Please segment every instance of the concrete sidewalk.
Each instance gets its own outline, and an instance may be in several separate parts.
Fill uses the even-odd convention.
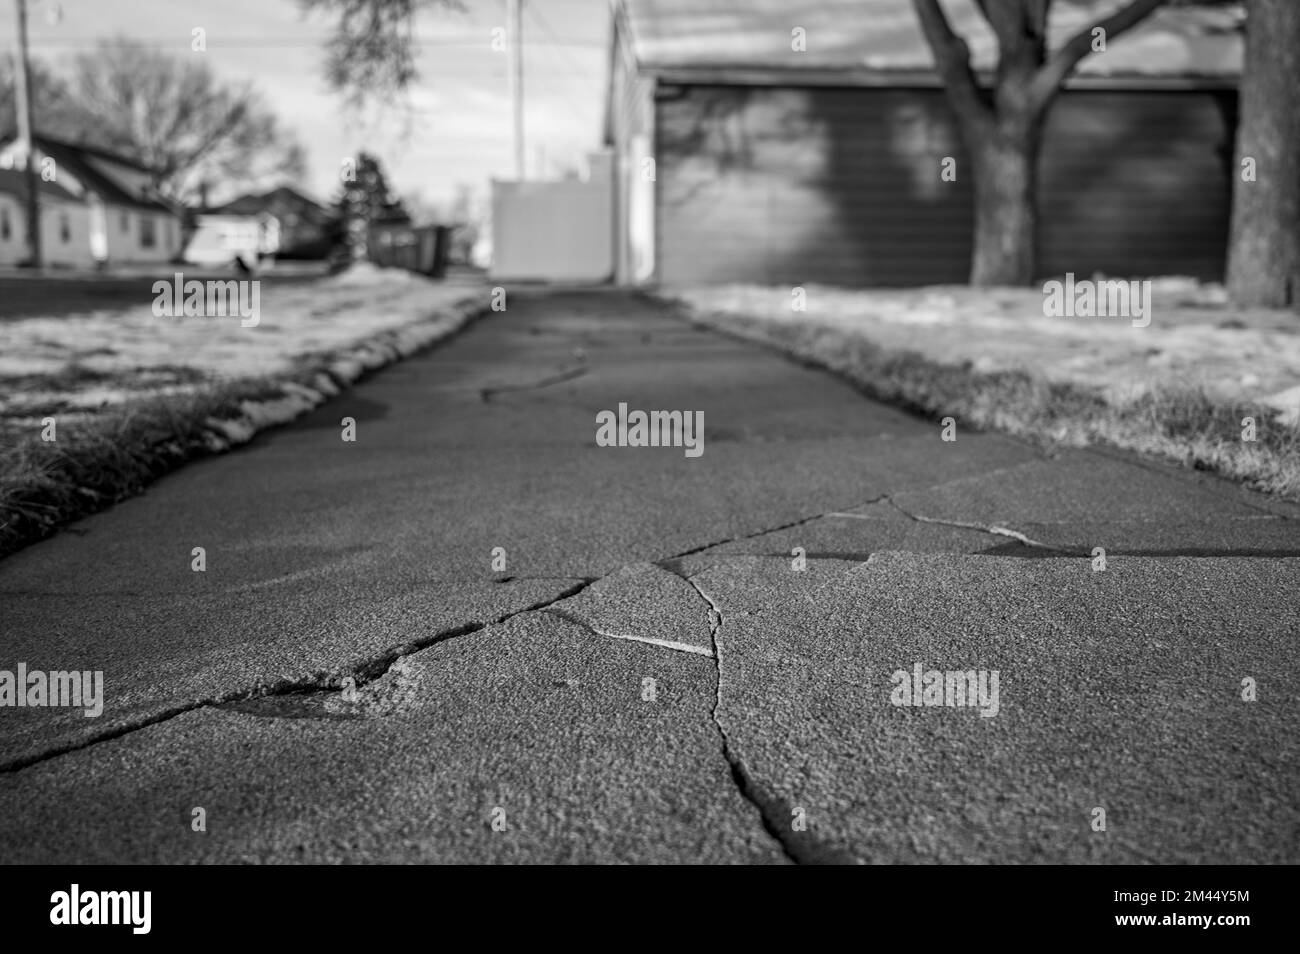
[[[150,491],[0,563],[0,669],[104,671],[103,716],[65,708],[0,708],[0,856],[9,861],[832,862],[923,861],[1300,862],[1300,665],[1300,510],[1203,476],[1093,451],[1050,457],[1013,440],[962,431],[945,443],[938,425],[867,400],[843,383],[754,347],[690,328],[634,295],[522,293],[445,347],[395,366],[289,427],[164,479]],[[596,446],[596,412],[631,409],[704,411],[704,451]],[[996,706],[896,705],[912,672],[998,673]],[[356,418],[356,442],[341,441],[341,418]],[[193,547],[205,548],[206,571],[192,571]]]

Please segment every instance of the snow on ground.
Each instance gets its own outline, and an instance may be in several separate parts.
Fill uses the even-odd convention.
[[[1216,398],[1266,401],[1280,407],[1300,400],[1300,315],[1278,311],[1232,309],[1219,287],[1176,277],[1153,279],[1151,321],[1148,327],[1135,327],[1125,318],[1046,317],[1041,288],[981,290],[958,286],[900,290],[858,290],[806,285],[806,311],[794,311],[792,286],[729,285],[664,290],[704,312],[728,313],[777,324],[817,324],[856,334],[888,349],[914,351],[939,362],[959,365],[969,362],[978,371],[1022,370],[1054,380],[1098,388],[1111,399],[1124,400],[1161,387],[1201,387]]]
[[[90,409],[144,395],[191,389],[205,381],[277,375],[292,369],[301,357],[342,348],[376,334],[426,319],[475,294],[473,286],[439,284],[402,270],[362,264],[340,274],[306,283],[261,283],[259,322],[244,328],[239,317],[155,317],[151,295],[132,307],[82,313],[24,318],[0,323],[0,416],[22,415],[24,410],[55,405],[70,409]]]

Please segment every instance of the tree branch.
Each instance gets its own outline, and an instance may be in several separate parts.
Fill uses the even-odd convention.
[[[970,63],[970,52],[965,40],[954,32],[937,0],[912,0],[924,34],[936,61],[936,68],[960,121],[978,124],[991,123],[994,118],[993,109],[986,95],[980,87]]]
[[[974,0],[975,4],[996,35],[1002,48],[1006,48],[1014,40],[1019,16],[1018,3],[1008,3],[1004,0]]]
[[[1035,109],[1042,111],[1053,99],[1064,81],[1082,59],[1091,52],[1094,31],[1099,28],[1103,30],[1107,44],[1147,17],[1167,0],[1134,0],[1109,16],[1078,32],[1058,50],[1038,72],[1032,84],[1031,95]]]

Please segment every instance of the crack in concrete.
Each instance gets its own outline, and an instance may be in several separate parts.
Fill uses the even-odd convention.
[[[654,561],[654,565],[674,573],[689,583],[691,578],[679,572],[678,568],[666,565],[688,556],[698,555],[713,548],[752,539],[766,535],[806,525],[827,517],[843,515],[838,512],[824,512],[782,524],[712,542]],[[889,500],[890,495],[886,494],[856,505],[863,507]],[[742,556],[745,554],[720,554],[720,556]]]
[[[60,756],[92,747],[156,725],[189,712],[207,708],[219,708],[257,698],[339,690],[350,680],[357,689],[384,676],[399,659],[443,642],[495,626],[521,615],[546,609],[556,603],[576,595],[596,581],[582,579],[553,598],[485,621],[478,621],[439,631],[431,636],[410,641],[344,671],[320,673],[297,679],[288,679],[269,684],[259,684],[250,689],[233,690],[226,693],[173,706],[143,718],[132,720],[86,737],[36,753],[0,762],[0,775],[10,774]]]
[[[1089,558],[1093,555],[1088,547],[1060,546],[1035,540],[1020,532],[996,524],[990,525],[928,517],[905,510],[890,498],[887,503],[903,515],[916,522],[967,529],[1007,538],[1013,541],[972,555],[981,556],[1007,556],[1023,558],[1043,558],[1064,557]],[[1276,548],[1271,549],[1194,547],[1178,547],[1167,549],[1132,547],[1106,548],[1109,556],[1147,557],[1152,558],[1202,558],[1231,557],[1269,559],[1300,558],[1300,549]],[[827,517],[859,517],[863,515],[845,513],[831,513]],[[1254,519],[1282,520],[1286,518],[1270,516],[1263,518],[1241,518]],[[806,559],[812,559],[814,555],[808,554]]]
[[[497,387],[481,388],[478,393],[482,403],[490,403],[493,395],[504,393],[511,393],[542,389],[557,384],[580,377],[588,373],[590,369],[584,366],[564,370],[536,381],[521,385],[504,385]]]
[[[242,689],[169,707],[146,717],[138,718],[74,741],[38,752],[0,762],[0,775],[10,774],[40,763],[134,733],[193,711],[211,707],[216,708],[261,697],[290,695],[342,689],[346,679],[351,678],[356,689],[382,677],[398,659],[446,640],[480,631],[526,613],[544,610],[581,592],[602,578],[563,578],[558,579],[576,579],[577,583],[550,600],[487,621],[467,624],[440,632],[429,638],[409,642],[376,658],[356,666],[348,672],[319,673],[304,678],[256,685],[251,689]],[[698,553],[713,547],[808,523],[820,518],[820,514],[782,525],[708,544],[664,558],[658,565]],[[699,647],[690,647],[684,651],[699,653]],[[586,374],[586,368],[573,369]],[[716,659],[716,643],[712,658]],[[671,567],[661,567],[676,573]]]
[[[605,633],[553,606],[580,593],[603,578],[575,578],[576,583],[553,598],[483,622],[471,623],[441,631],[429,638],[411,641],[357,666],[348,672],[320,673],[303,679],[287,680],[181,704],[70,743],[0,763],[0,775],[11,774],[58,757],[123,737],[196,710],[229,706],[257,698],[340,690],[350,678],[354,690],[383,677],[399,659],[444,641],[472,634],[530,612],[549,612],[605,637],[640,642],[713,658],[717,681],[709,718],[721,737],[722,753],[739,794],[756,809],[763,828],[790,861],[797,864],[844,863],[854,860],[812,844],[791,839],[776,821],[790,815],[783,803],[760,789],[734,750],[730,738],[719,718],[723,677],[718,633],[723,621],[721,610],[695,582],[671,567],[662,567],[684,579],[708,603],[711,651],[683,644]],[[663,558],[656,566],[721,545],[807,524],[826,516],[819,514],[712,543]],[[865,502],[862,506],[888,499],[888,494]]]
[[[1222,549],[1208,548],[1140,549],[1114,548],[1106,547],[1107,558],[1122,557],[1135,557],[1169,559],[1179,558],[1198,559],[1227,558],[1256,559],[1291,559],[1300,558],[1300,549],[1264,549],[1234,548]],[[997,556],[1027,559],[1041,559],[1057,557],[1063,554],[1088,558],[1091,554],[1082,550],[1042,550],[1015,542],[1010,542],[991,549],[979,552],[978,556]]]
[[[1070,555],[1080,555],[1082,551],[1054,546],[1036,541],[1017,531],[997,525],[986,525],[970,522],[939,519],[914,514],[904,509],[891,499],[887,499],[887,503],[903,515],[916,522],[973,530],[1010,538],[1028,547]]]
[[[637,642],[668,649],[712,658],[712,652],[702,647],[680,642],[649,637],[615,633],[603,630],[585,618],[573,613],[553,607],[547,607],[543,612],[584,628],[598,636],[620,640]]]
[[[94,590],[6,589],[0,588],[0,597],[10,596],[27,597],[112,597],[172,595],[193,596],[193,589],[165,591],[156,588],[145,591],[124,589]],[[415,582],[419,585],[504,584],[514,582],[533,582],[578,581],[590,584],[597,581],[599,577],[523,575],[507,575],[496,577],[489,575],[478,575],[469,577],[443,578],[424,578]],[[215,586],[204,594],[210,596],[230,595],[254,588],[266,588],[287,578],[283,577],[266,581],[232,584],[228,586]]]
[[[730,737],[719,716],[722,700],[723,676],[721,646],[718,635],[724,621],[721,609],[713,600],[693,579],[683,577],[708,605],[710,613],[710,637],[716,674],[715,696],[710,711],[710,718],[720,737],[723,758],[727,762],[733,782],[739,795],[757,811],[762,828],[777,844],[786,858],[794,864],[824,864],[847,863],[853,861],[814,843],[792,838],[782,827],[781,822],[793,815],[779,799],[760,788],[735,750]]]
[[[810,523],[822,518],[825,514],[818,514],[780,525],[764,528],[756,531],[711,542],[673,555],[657,562],[663,569],[672,569],[667,567],[662,567],[662,564],[698,554],[715,547],[751,539],[767,534],[797,527]]]

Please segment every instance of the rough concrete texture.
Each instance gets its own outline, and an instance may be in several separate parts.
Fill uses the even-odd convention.
[[[1299,510],[1221,482],[1105,452],[1050,456],[1010,439],[965,431],[944,443],[938,425],[868,400],[842,382],[757,348],[679,324],[654,304],[622,293],[511,293],[508,311],[487,317],[441,349],[400,363],[238,451],[173,473],[150,490],[0,563],[0,667],[104,670],[104,715],[92,720],[69,708],[0,708],[0,857],[8,861],[480,861],[485,862],[1300,861],[1296,767]],[[704,411],[704,452],[596,445],[596,414],[618,408]],[[997,715],[967,706],[894,706],[892,674],[921,662],[922,670],[1000,674]],[[342,417],[357,420],[357,441],[340,440]],[[195,807],[205,809],[206,833],[191,830]]]
[[[419,652],[361,691],[359,702],[318,708],[306,702],[258,715],[227,708],[202,709],[0,779],[0,839],[7,861],[316,862],[783,862],[781,848],[763,832],[756,810],[735,792],[710,715],[715,677],[710,660],[597,635],[547,614],[537,613]],[[206,833],[192,831],[193,807],[205,809]]]
[[[572,597],[555,604],[550,612],[575,618],[598,633],[611,638],[634,640],[675,650],[712,656],[712,645],[709,607],[699,598],[691,584],[680,576],[651,564],[634,564],[609,575]]]
[[[1294,793],[1300,789],[1295,717],[1300,687],[1294,640],[1300,621],[1293,566],[1286,560],[1133,558],[1096,573],[1088,561],[887,552],[836,576],[830,586],[769,572],[757,588],[753,566],[717,566],[696,579],[722,610],[718,639],[722,681],[720,717],[742,762],[785,818],[797,806],[807,811],[807,848],[865,862],[1286,862],[1300,854]],[[911,677],[918,662],[924,670],[999,672],[997,708],[895,705],[896,671]],[[1243,701],[1243,678],[1257,680],[1258,702]],[[1091,830],[1096,807],[1106,810],[1106,832]]]

